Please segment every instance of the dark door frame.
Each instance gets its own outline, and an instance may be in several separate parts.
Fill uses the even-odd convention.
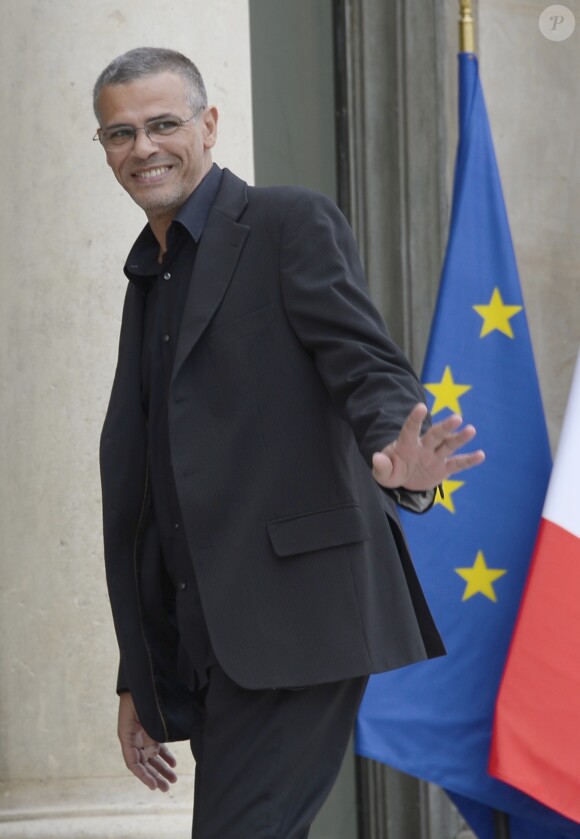
[[[445,68],[450,56],[446,43],[449,10],[438,0],[333,0],[334,32],[338,202],[354,229],[372,295],[396,341],[404,348],[417,369],[421,368],[438,286],[448,222],[449,198],[445,180],[450,151],[447,133],[448,97],[457,95],[445,89]],[[356,757],[358,839],[436,839],[457,836],[464,824],[442,791],[376,762]]]
[[[421,361],[437,289],[448,216],[448,200],[445,177],[448,152],[446,130],[444,76],[446,21],[440,0],[333,0],[335,44],[335,77],[339,203],[355,230],[373,298],[385,317],[393,335],[407,350],[415,364]]]

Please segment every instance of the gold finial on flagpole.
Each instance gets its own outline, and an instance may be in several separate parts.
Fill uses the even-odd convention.
[[[461,53],[475,53],[474,32],[474,22],[472,12],[472,5],[471,0],[460,0],[459,36],[460,50]]]

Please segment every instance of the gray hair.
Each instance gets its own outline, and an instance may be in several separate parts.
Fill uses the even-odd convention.
[[[139,47],[131,50],[115,58],[100,74],[93,89],[93,106],[96,117],[99,121],[98,101],[104,86],[127,83],[142,78],[164,72],[172,72],[182,77],[187,84],[186,93],[187,101],[194,112],[207,107],[207,95],[202,77],[197,67],[187,57],[176,51],[168,49],[151,47]]]

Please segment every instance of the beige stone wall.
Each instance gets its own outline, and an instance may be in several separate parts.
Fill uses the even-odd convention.
[[[568,0],[563,4],[576,15],[576,31],[567,41],[552,42],[541,34],[538,23],[541,12],[552,3],[540,0],[519,3],[514,0],[481,0],[479,7],[480,66],[510,220],[547,418],[553,444],[557,441],[580,340],[580,135],[580,0]]]
[[[580,56],[580,0],[569,0],[564,4],[576,17],[576,28],[572,36],[563,42],[550,41],[540,33],[539,16],[551,4],[545,0],[475,0],[477,49],[480,69],[516,254],[552,447],[556,448],[580,340],[580,237],[577,232],[580,218]],[[455,0],[446,0],[448,60],[445,76],[450,93],[456,83],[457,14]],[[448,181],[451,186],[453,151],[456,135],[456,95],[449,95],[447,119],[450,142]]]
[[[204,73],[210,97],[224,112],[215,160],[251,180],[253,175],[248,13],[246,0],[174,0],[170,3],[102,0],[4,0],[0,5],[0,83],[3,118],[0,122],[1,241],[0,372],[1,381],[0,542],[0,778],[4,799],[0,798],[0,837],[61,835],[66,821],[71,836],[133,836],[127,826],[109,834],[102,825],[88,834],[57,814],[94,812],[102,806],[117,817],[131,798],[144,798],[138,782],[116,780],[125,775],[116,743],[116,649],[104,586],[97,446],[115,363],[121,304],[126,281],[121,269],[127,251],[145,219],[122,191],[106,166],[100,144],[90,142],[97,126],[91,110],[91,87],[98,73],[113,56],[137,45],[171,46],[190,55]],[[189,775],[181,784],[181,798],[190,809],[192,761],[182,749],[182,766]],[[34,810],[57,815],[56,828],[47,821],[27,823],[21,819]],[[148,796],[143,787],[148,808],[159,806],[162,796]],[[169,827],[157,833],[170,839]]]

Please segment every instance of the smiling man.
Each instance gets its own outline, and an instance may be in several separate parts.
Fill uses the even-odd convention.
[[[216,140],[217,112],[215,108],[207,108],[205,92],[197,88],[193,91],[189,89],[185,78],[167,70],[145,79],[140,78],[121,84],[105,85],[98,98],[98,115],[103,124],[97,135],[107,152],[107,161],[120,184],[146,213],[156,238],[162,240],[165,249],[165,234],[178,210],[208,173],[212,165],[210,150]],[[155,114],[136,130],[133,126],[140,121],[144,113]],[[190,127],[199,130],[186,130]]]
[[[125,764],[149,789],[166,791],[177,776],[167,740],[189,739],[196,762],[193,838],[202,839],[303,839],[337,776],[368,675],[442,654],[444,650],[413,570],[397,518],[396,503],[422,513],[431,505],[435,486],[455,472],[481,463],[484,453],[456,454],[476,433],[455,415],[429,428],[422,387],[370,301],[352,234],[338,208],[325,196],[297,187],[253,188],[211,162],[219,114],[208,103],[200,73],[186,57],[167,49],[139,48],[117,58],[104,70],[93,89],[98,135],[115,177],[148,218],[124,265],[128,282],[116,374],[101,441],[105,555],[108,586],[120,651],[118,732]]]

